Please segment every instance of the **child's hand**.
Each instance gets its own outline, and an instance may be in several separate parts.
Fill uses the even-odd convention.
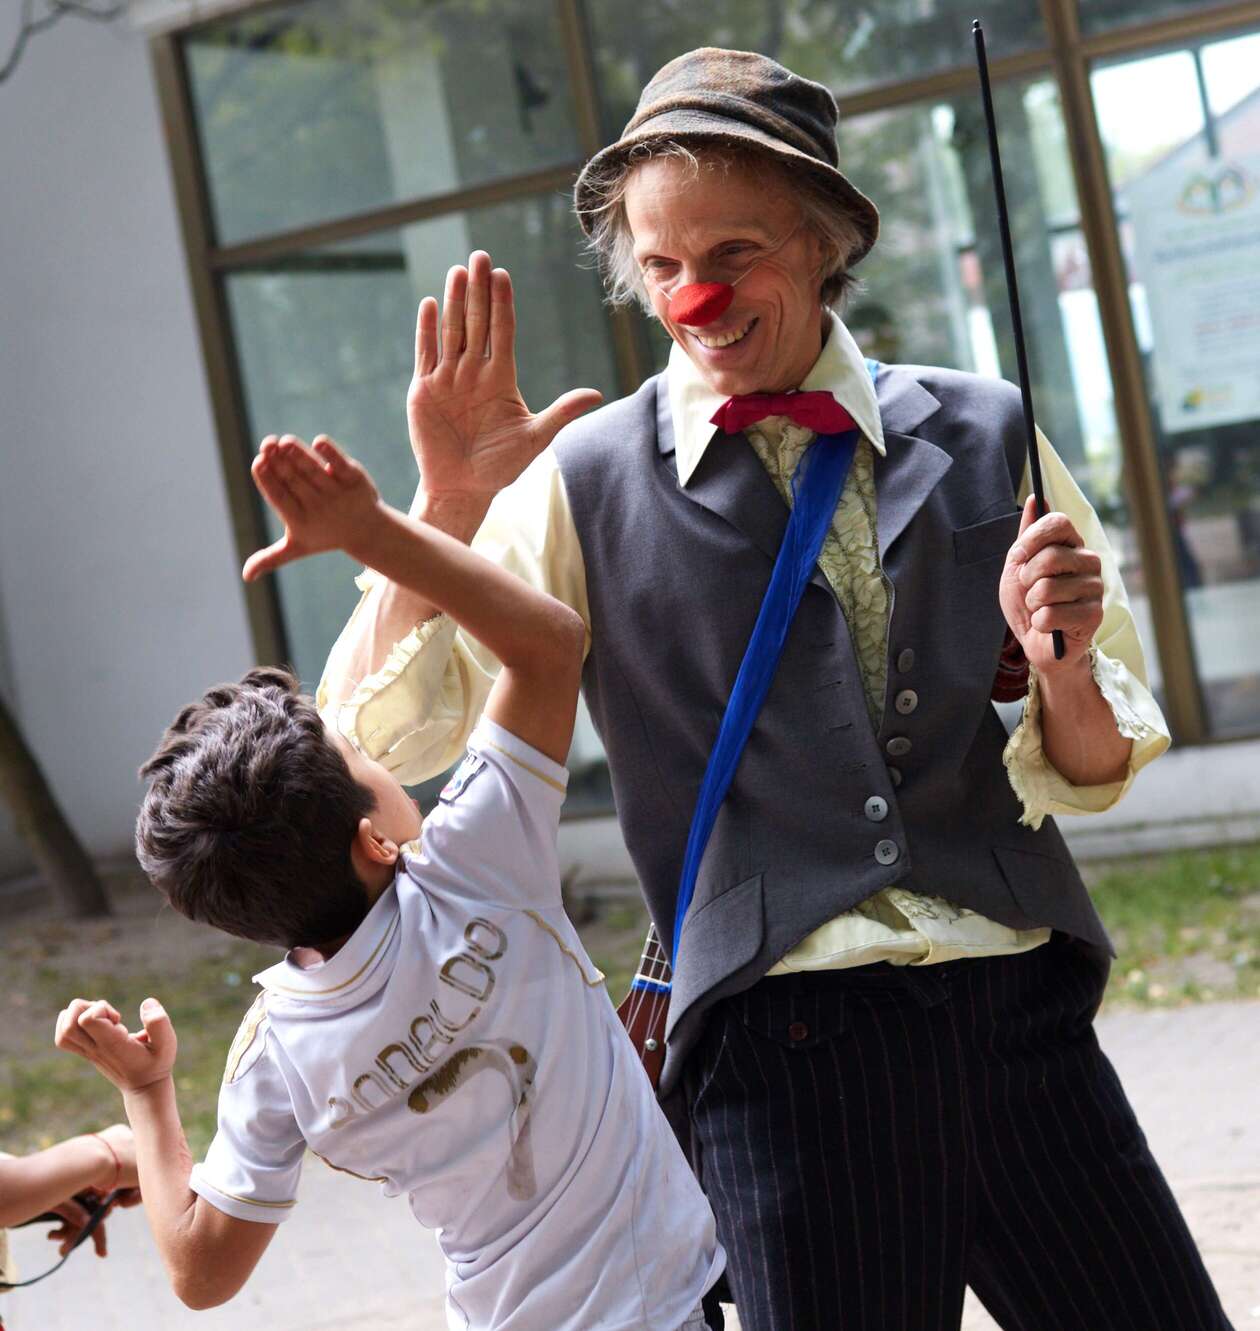
[[[327,436],[318,436],[310,450],[292,435],[265,438],[251,468],[255,483],[286,529],[283,538],[249,557],[243,569],[243,580],[250,581],[287,563],[331,549],[348,549],[367,531],[379,512],[380,500],[374,484],[362,465],[344,455]]]
[[[61,1223],[55,1228],[48,1231],[45,1237],[59,1245],[58,1250],[61,1257],[67,1256],[92,1216],[76,1198],[69,1198],[49,1209],[60,1217]],[[104,1257],[108,1254],[106,1225],[103,1220],[92,1233],[92,1240],[98,1257]]]
[[[61,1012],[56,1023],[55,1045],[59,1048],[77,1053],[91,1063],[122,1092],[140,1091],[169,1077],[175,1060],[177,1039],[169,1017],[156,999],[148,997],[140,1007],[143,1030],[134,1034],[128,1032],[117,1010],[103,1000],[90,1001],[77,999]]]

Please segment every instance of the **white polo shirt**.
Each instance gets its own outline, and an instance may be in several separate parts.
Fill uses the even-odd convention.
[[[305,970],[287,959],[254,978],[263,986],[228,1055],[216,1137],[192,1176],[191,1188],[217,1208],[241,1219],[276,1223],[292,1209],[306,1147],[337,1169],[380,1182],[387,1197],[407,1193],[416,1219],[435,1230],[447,1263],[448,1325],[470,1331],[658,1331],[682,1325],[725,1265],[711,1214],[602,985],[562,907],[556,831],[568,773],[485,717],[470,739],[468,754],[405,855],[398,875],[347,943],[327,962]]]

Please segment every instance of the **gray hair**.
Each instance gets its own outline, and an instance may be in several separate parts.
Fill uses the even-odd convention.
[[[693,148],[678,139],[663,139],[636,144],[628,153],[591,177],[589,185],[600,201],[589,215],[590,233],[586,248],[601,271],[610,305],[625,305],[636,301],[649,316],[654,312],[636,259],[625,204],[626,187],[635,168],[651,160],[679,160],[694,179],[704,171],[729,172],[733,166],[751,165],[760,171],[775,171],[789,188],[801,208],[802,221],[821,242],[824,257],[820,296],[822,304],[838,309],[860,282],[848,270],[849,257],[864,250],[864,236],[852,217],[820,179],[806,171],[795,172],[773,154],[756,148],[716,141]]]

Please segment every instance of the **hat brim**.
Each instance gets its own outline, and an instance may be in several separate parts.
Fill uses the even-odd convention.
[[[589,235],[602,200],[591,184],[592,177],[625,160],[636,146],[667,140],[691,145],[754,146],[793,168],[806,170],[829,190],[852,217],[862,237],[862,247],[848,259],[848,267],[854,265],[868,253],[878,239],[879,211],[840,171],[751,124],[695,108],[674,108],[652,118],[593,156],[582,169],[574,186],[575,209],[582,228]]]

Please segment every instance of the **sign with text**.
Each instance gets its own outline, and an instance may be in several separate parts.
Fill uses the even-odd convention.
[[[1144,285],[1151,318],[1160,412],[1164,431],[1171,433],[1260,418],[1260,157],[1219,159],[1187,168],[1183,163],[1158,168],[1130,194],[1137,277]]]

